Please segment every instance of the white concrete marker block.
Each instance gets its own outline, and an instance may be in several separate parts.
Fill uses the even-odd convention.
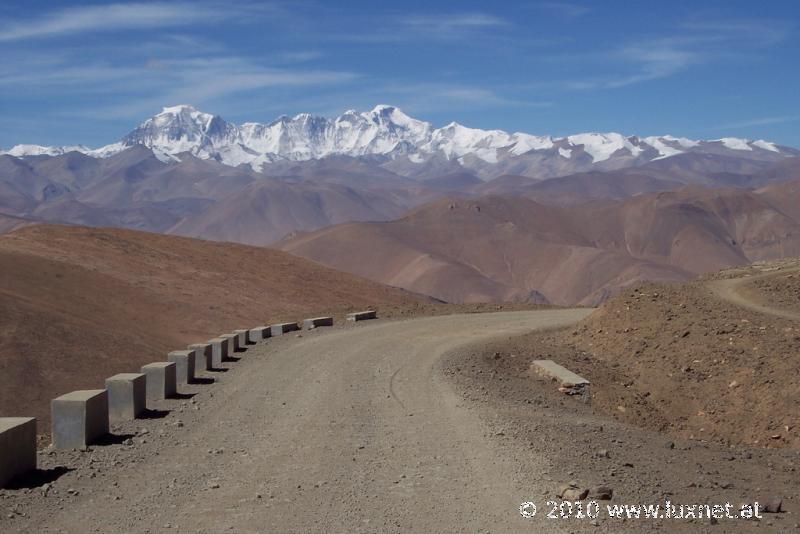
[[[258,343],[270,336],[270,331],[269,327],[265,326],[260,326],[249,330],[248,334],[248,338],[251,343]]]
[[[289,332],[299,330],[299,325],[296,323],[279,323],[270,326],[270,332],[272,337],[278,336]]]
[[[347,321],[361,321],[365,320],[376,319],[377,317],[376,311],[370,310],[365,311],[357,312],[348,314],[346,318]]]
[[[242,348],[239,342],[239,336],[236,334],[223,334],[218,337],[228,340],[228,349],[227,356],[231,356]]]
[[[174,396],[177,392],[176,383],[176,366],[174,362],[155,362],[141,367],[141,372],[146,375],[146,382],[147,400],[152,401],[163,400]]]
[[[1,417],[0,422],[0,489],[15,477],[36,469],[37,465],[36,454],[36,419],[29,417]]]
[[[195,373],[196,373],[213,368],[212,361],[212,346],[208,343],[201,343],[199,344],[193,344],[188,346],[188,349],[195,352]]]
[[[109,419],[111,423],[118,423],[135,419],[146,409],[146,375],[139,373],[121,373],[108,378],[105,382],[108,393]]]
[[[195,374],[194,364],[195,362],[195,356],[194,351],[185,351],[173,351],[168,354],[168,361],[175,363],[176,385],[185,385],[189,384],[194,380]]]
[[[108,395],[107,390],[102,390],[85,390],[75,391],[61,396],[51,401],[53,446],[58,449],[83,449],[109,432]]]
[[[228,353],[227,349],[228,347],[228,340],[224,338],[219,337],[209,340],[209,344],[211,345],[211,368],[217,369],[221,368],[223,360],[227,357]]]
[[[306,329],[311,329],[320,327],[325,326],[333,326],[333,317],[319,317],[315,318],[304,319],[303,326]]]
[[[249,343],[248,338],[248,330],[240,329],[236,329],[238,330],[234,330],[234,334],[236,334],[238,339],[239,345],[241,347],[245,347]]]
[[[544,375],[559,381],[562,384],[570,384],[574,386],[579,386],[590,385],[589,381],[556,363],[551,360],[537,360],[532,362],[531,369],[539,374]]]

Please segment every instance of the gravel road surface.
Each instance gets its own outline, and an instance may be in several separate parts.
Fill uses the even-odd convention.
[[[441,372],[440,359],[448,352],[473,343],[522,334],[533,329],[566,326],[586,316],[592,310],[580,309],[455,315],[386,322],[381,321],[286,335],[250,348],[226,372],[214,373],[216,383],[190,386],[182,399],[163,402],[164,417],[140,421],[116,430],[119,443],[95,447],[89,452],[42,453],[40,467],[61,465],[73,469],[43,488],[40,484],[6,494],[3,501],[13,512],[0,518],[0,531],[58,532],[531,532],[536,530],[519,516],[518,507],[529,495],[546,492],[534,479],[521,480],[512,458],[495,445],[494,435]],[[546,524],[547,532],[555,532],[556,524]],[[549,458],[533,459],[546,464]]]

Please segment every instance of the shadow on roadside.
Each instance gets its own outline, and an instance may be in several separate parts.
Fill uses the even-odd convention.
[[[37,469],[16,477],[9,482],[6,486],[7,489],[30,489],[39,487],[45,484],[53,482],[65,474],[75,469],[59,466],[58,467],[47,469]]]

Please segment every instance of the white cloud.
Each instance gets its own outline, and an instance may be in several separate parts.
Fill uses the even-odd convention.
[[[783,41],[789,33],[786,25],[775,21],[758,21],[738,22],[718,19],[712,22],[688,22],[675,27],[673,35],[630,42],[617,48],[580,57],[565,57],[574,61],[584,61],[591,59],[605,66],[606,71],[619,73],[566,81],[563,85],[569,89],[578,90],[612,89],[671,77],[699,64],[729,60],[741,61],[744,54],[756,54]]]
[[[264,11],[268,7],[261,6],[257,8],[249,4],[202,2],[180,2],[121,3],[75,7],[50,12],[36,19],[10,21],[0,26],[0,41],[15,41],[88,32],[100,32],[185,26],[201,23],[207,24],[255,10]]]
[[[786,115],[782,116],[777,116],[765,117],[740,121],[726,124],[713,128],[716,130],[728,130],[744,128],[748,127],[770,125],[798,121],[800,120],[800,115]]]
[[[462,13],[457,14],[433,16],[427,15],[413,15],[401,19],[401,24],[418,32],[429,32],[436,36],[443,36],[473,30],[489,28],[495,28],[508,25],[507,21],[494,16],[481,13]]]
[[[645,43],[641,43],[624,48],[618,52],[619,57],[624,61],[636,66],[636,73],[604,81],[603,86],[610,88],[616,88],[647,81],[665,78],[681,72],[690,66],[701,61],[703,57],[701,53],[678,46],[668,40]]]
[[[354,81],[360,76],[354,72],[319,69],[304,69],[266,66],[249,59],[234,56],[200,57],[173,59],[152,59],[137,66],[126,65],[122,66],[104,62],[77,65],[71,56],[26,55],[18,61],[0,64],[0,90],[18,92],[51,94],[55,92],[64,95],[87,96],[111,95],[119,104],[105,105],[97,104],[90,110],[80,111],[96,118],[140,117],[170,103],[185,102],[201,105],[205,102],[231,95],[268,89],[297,87],[320,88]]]
[[[534,7],[548,11],[558,16],[572,18],[581,16],[591,12],[591,8],[584,5],[570,2],[556,1],[546,1],[542,2],[537,2]]]

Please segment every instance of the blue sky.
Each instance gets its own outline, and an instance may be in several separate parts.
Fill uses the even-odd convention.
[[[235,122],[268,122],[280,115],[308,112],[331,116],[350,108],[366,110],[380,103],[396,104],[410,115],[442,125],[454,120],[468,126],[558,135],[589,131],[616,131],[631,135],[671,134],[703,139],[735,136],[766,139],[800,148],[800,1],[780,1],[564,2],[406,1],[401,3],[346,1],[249,2],[249,0],[139,3],[6,1],[0,4],[0,148],[20,143],[100,145],[113,142],[164,106],[187,103]]]

